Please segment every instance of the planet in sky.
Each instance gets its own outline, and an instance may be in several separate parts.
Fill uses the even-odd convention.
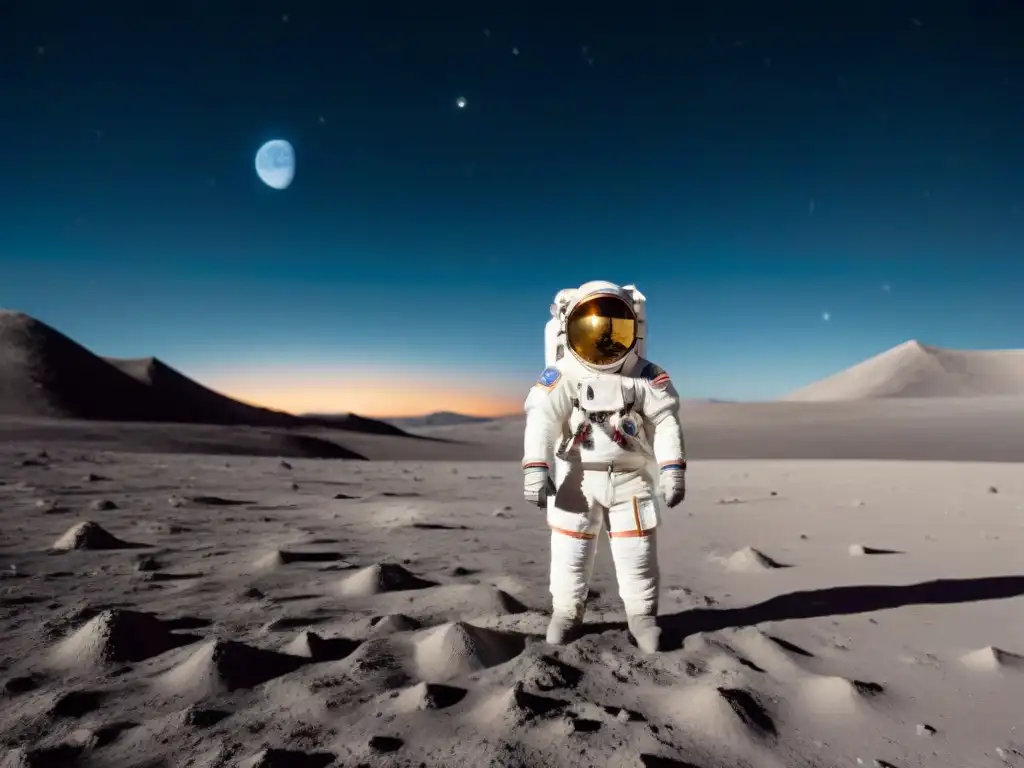
[[[281,139],[274,139],[263,144],[256,153],[255,162],[256,171],[260,179],[268,186],[274,189],[281,190],[287,189],[291,184],[295,175],[295,153],[293,147],[288,141]]]

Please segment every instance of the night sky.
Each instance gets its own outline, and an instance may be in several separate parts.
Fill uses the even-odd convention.
[[[914,337],[932,345],[961,348],[1024,347],[1024,4],[1007,0],[906,2],[726,0],[614,3],[464,2],[62,2],[10,0],[0,20],[0,131],[6,155],[0,191],[0,306],[29,312],[103,355],[156,357],[221,391],[276,408],[402,415],[445,409],[474,413],[516,412],[543,365],[543,326],[556,291],[595,278],[635,284],[649,297],[650,356],[670,372],[685,397],[771,399]],[[298,155],[295,182],[284,192],[262,185],[252,165],[257,148],[272,137],[290,140]]]

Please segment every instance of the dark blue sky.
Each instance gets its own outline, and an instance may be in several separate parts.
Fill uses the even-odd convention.
[[[636,283],[650,298],[651,356],[670,371],[685,395],[770,399],[913,337],[941,347],[1024,347],[1024,5],[1012,1],[836,2],[466,3],[82,3],[21,1],[0,27],[0,131],[7,153],[0,195],[0,305],[25,310],[105,355],[155,356],[224,391],[279,407],[399,414],[426,410],[515,411],[543,364],[542,328],[555,291],[593,278]],[[253,154],[264,140],[281,137],[294,143],[298,165],[294,184],[283,192],[264,187],[253,172]]]

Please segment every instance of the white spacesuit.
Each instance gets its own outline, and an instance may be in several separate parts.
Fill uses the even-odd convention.
[[[599,533],[607,532],[630,631],[642,652],[658,651],[660,635],[656,622],[659,591],[656,532],[660,512],[655,489],[663,494],[667,506],[674,507],[684,499],[686,463],[683,436],[678,416],[679,398],[667,373],[643,357],[646,350],[645,298],[632,286],[621,287],[602,280],[558,292],[547,329],[547,366],[525,401],[526,421],[524,440],[524,498],[546,510],[551,534],[550,588],[553,611],[547,634],[548,643],[564,644],[583,620]]]

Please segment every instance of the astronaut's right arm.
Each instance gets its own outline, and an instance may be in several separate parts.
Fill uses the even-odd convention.
[[[524,475],[524,496],[529,502],[542,506],[546,506],[546,493],[554,488],[551,476],[555,438],[561,435],[563,425],[571,413],[571,392],[564,375],[557,367],[549,367],[543,372],[526,399],[525,405],[526,421],[524,433],[523,471]]]

